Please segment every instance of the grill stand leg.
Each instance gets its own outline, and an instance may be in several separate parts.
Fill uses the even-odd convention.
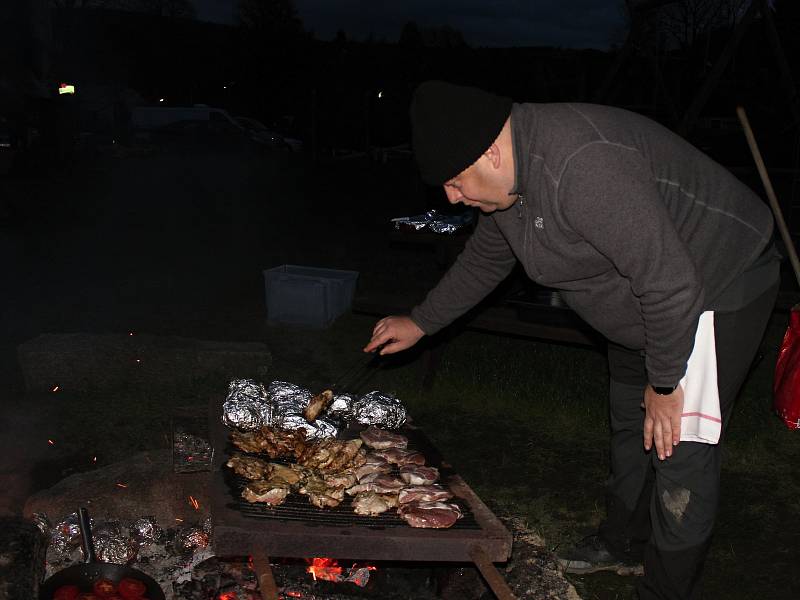
[[[516,597],[507,583],[491,561],[483,548],[478,545],[474,545],[470,549],[469,553],[474,563],[498,600],[516,600]]]
[[[253,567],[257,577],[262,600],[279,600],[279,596],[278,589],[272,571],[269,560],[260,550],[252,555]]]

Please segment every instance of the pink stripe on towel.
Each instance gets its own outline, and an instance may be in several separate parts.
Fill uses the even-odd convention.
[[[692,412],[688,413],[682,413],[681,417],[690,417],[695,416],[701,418],[707,419],[714,422],[721,423],[721,419],[708,415],[698,412]]]

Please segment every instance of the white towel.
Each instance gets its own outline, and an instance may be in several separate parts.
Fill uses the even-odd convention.
[[[684,394],[684,402],[681,423],[681,440],[713,444],[717,444],[720,437],[722,423],[718,387],[714,327],[714,311],[706,311],[700,316],[696,334],[694,348],[688,360],[686,375],[680,381]]]

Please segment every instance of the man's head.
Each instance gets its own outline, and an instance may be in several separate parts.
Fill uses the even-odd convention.
[[[477,206],[486,212],[506,208],[517,198],[508,194],[514,184],[513,154],[509,122],[512,100],[474,88],[455,85],[439,81],[429,81],[420,85],[414,93],[410,110],[413,150],[423,178],[428,184],[444,186],[448,199],[451,203],[462,202],[471,206]]]

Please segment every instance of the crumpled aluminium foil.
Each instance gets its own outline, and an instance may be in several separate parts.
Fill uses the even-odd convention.
[[[228,395],[223,405],[222,421],[229,427],[234,427],[243,431],[254,431],[265,425],[270,420],[270,405],[266,402],[267,394],[263,384],[250,379],[239,379],[230,382]]]
[[[343,394],[335,396],[328,410],[328,415],[349,422],[354,422],[366,425],[376,425],[388,428],[399,428],[405,423],[407,416],[406,409],[399,399],[375,390],[361,396],[350,394]]]
[[[180,528],[175,536],[174,545],[175,552],[188,552],[207,547],[210,541],[209,534],[201,528],[195,527]]]
[[[419,231],[426,228],[436,233],[452,234],[469,225],[474,221],[475,216],[473,211],[466,211],[457,215],[444,215],[433,209],[422,214],[406,217],[400,217],[391,219],[396,229],[403,229],[415,231]]]
[[[139,546],[144,546],[158,542],[163,534],[163,531],[156,522],[155,517],[151,516],[147,516],[134,520],[130,527],[130,532],[131,536]]]
[[[327,417],[317,418],[314,423],[310,423],[304,418],[303,413],[313,395],[310,391],[288,382],[276,381],[272,382],[262,396],[254,385],[258,385],[263,391],[263,386],[251,380],[233,380],[229,386],[230,392],[223,406],[223,422],[228,426],[244,431],[252,431],[264,426],[276,427],[289,430],[305,429],[307,439],[318,439],[335,437],[338,433],[341,424]]]
[[[352,410],[355,421],[363,425],[377,425],[395,429],[400,427],[406,422],[407,414],[405,407],[400,400],[393,396],[374,390],[364,395],[352,403]]]
[[[125,564],[135,558],[138,550],[137,544],[131,540],[129,536],[123,533],[122,528],[120,523],[116,521],[107,521],[99,525],[93,527],[92,534],[94,549],[98,560],[102,562],[106,562],[118,564]]]
[[[255,429],[264,425],[290,430],[305,429],[307,439],[321,439],[337,436],[343,422],[353,422],[365,425],[377,425],[390,428],[399,428],[405,423],[407,415],[406,410],[401,401],[395,397],[376,390],[361,396],[348,393],[335,395],[325,414],[310,424],[302,414],[313,396],[310,391],[288,382],[273,381],[269,386],[260,407],[240,408],[236,410],[224,408],[223,421],[227,426],[249,431],[253,423],[251,415],[258,413],[263,417]],[[237,421],[240,415],[244,417],[244,426],[240,426]],[[231,383],[231,390],[237,383],[246,380],[237,380]],[[226,405],[232,400],[230,393]]]
[[[81,542],[80,525],[77,513],[71,513],[62,521],[58,523],[52,528],[51,535],[51,545],[58,554],[63,555],[68,555],[75,547],[80,546]]]

